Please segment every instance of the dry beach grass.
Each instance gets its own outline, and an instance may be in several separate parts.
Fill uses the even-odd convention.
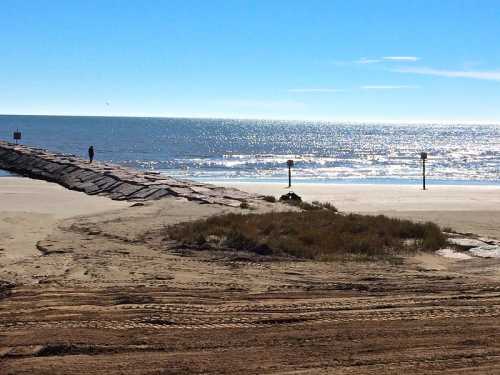
[[[268,255],[287,255],[300,258],[320,260],[349,259],[353,260],[384,259],[421,250],[427,251],[438,250],[446,245],[446,238],[438,226],[432,223],[416,223],[406,220],[393,219],[382,215],[374,216],[353,214],[343,215],[330,208],[322,208],[298,212],[272,212],[261,214],[228,214],[188,223],[181,223],[166,230],[168,237],[188,245],[208,246],[208,248],[226,248]]]

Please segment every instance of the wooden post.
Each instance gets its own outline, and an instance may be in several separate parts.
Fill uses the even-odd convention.
[[[289,183],[288,188],[292,187],[291,186],[291,168],[294,164],[293,160],[289,160],[287,161],[288,171],[288,175]]]
[[[426,190],[426,171],[425,166],[426,164],[427,154],[426,152],[422,152],[421,155],[422,165],[423,171],[422,169],[423,186],[423,190]]]

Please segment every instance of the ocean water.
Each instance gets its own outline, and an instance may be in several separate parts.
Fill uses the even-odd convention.
[[[293,177],[295,182],[340,183],[420,183],[421,173],[420,151],[428,152],[427,175],[429,183],[450,184],[500,184],[500,125],[434,125],[330,123],[321,122],[213,119],[39,116],[16,116],[0,115],[0,140],[12,140],[12,131],[19,129],[23,135],[22,143],[67,153],[85,156],[89,145],[94,145],[97,159],[148,170],[156,170],[176,177],[215,181],[223,180],[272,182],[287,180],[286,160],[294,159]]]

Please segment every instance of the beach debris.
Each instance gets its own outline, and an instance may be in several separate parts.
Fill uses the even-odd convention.
[[[246,202],[241,202],[240,204],[240,208],[243,209],[249,209],[251,208],[249,204]]]
[[[0,299],[3,298],[4,298],[11,294],[10,293],[11,290],[14,289],[15,285],[14,283],[4,280],[0,280]]]
[[[44,256],[48,255],[57,254],[63,254],[69,252],[73,249],[62,249],[58,247],[54,247],[54,243],[52,241],[48,240],[41,240],[36,243],[36,247]]]
[[[469,254],[470,253],[477,257],[490,258],[500,258],[500,246],[494,245],[485,245],[477,247],[476,247],[469,250]]]
[[[301,197],[294,193],[294,192],[290,192],[286,194],[285,194],[280,197],[280,201],[290,202],[291,201],[296,202],[300,202],[302,201]]]

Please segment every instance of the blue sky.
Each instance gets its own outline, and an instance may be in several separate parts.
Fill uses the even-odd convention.
[[[500,2],[483,0],[347,1],[212,0],[208,1],[105,1],[32,1],[2,0],[0,6],[0,114],[35,114],[182,116],[348,120],[353,121],[475,121],[500,122]]]

